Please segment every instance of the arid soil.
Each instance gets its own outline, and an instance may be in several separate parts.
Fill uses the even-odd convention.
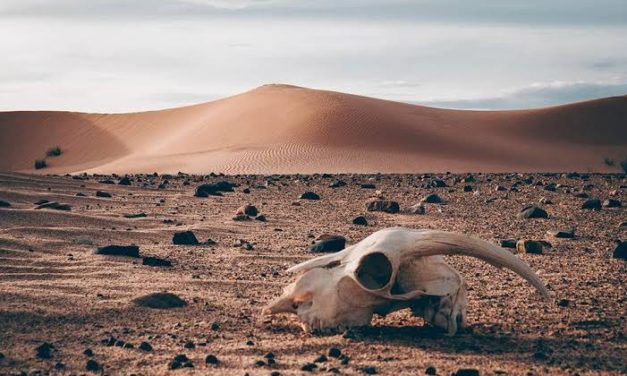
[[[627,238],[625,208],[581,209],[585,199],[574,195],[582,192],[602,200],[613,198],[625,204],[627,180],[624,175],[500,174],[473,174],[475,182],[464,182],[465,175],[193,176],[133,175],[129,186],[116,184],[120,178],[108,176],[60,177],[0,173],[0,199],[11,204],[0,211],[0,374],[41,373],[83,374],[93,372],[107,374],[163,374],[284,375],[309,373],[301,368],[312,362],[313,373],[422,375],[428,372],[446,376],[465,368],[459,374],[480,375],[619,374],[627,373],[627,261],[611,257],[616,240]],[[402,311],[373,321],[373,326],[335,335],[304,334],[293,317],[260,318],[259,311],[294,278],[284,272],[290,266],[316,256],[306,250],[315,238],[326,233],[344,235],[351,245],[376,230],[392,226],[441,229],[474,235],[497,243],[502,239],[547,240],[553,246],[538,254],[519,254],[546,283],[553,295],[547,303],[520,277],[471,258],[451,257],[450,262],[466,277],[469,288],[468,327],[452,338],[424,326],[422,320]],[[446,204],[425,204],[425,215],[366,212],[366,202],[375,195],[398,201],[402,209],[417,204],[428,193],[438,193]],[[145,266],[140,258],[94,254],[97,246],[138,244],[141,256],[155,256],[172,261],[173,267]],[[167,290],[188,302],[186,307],[167,309],[145,308],[132,301],[137,297]],[[193,197],[196,185],[223,180],[239,184],[234,191],[205,198]],[[247,202],[255,205],[267,220],[233,221],[236,209]],[[548,218],[524,219],[516,215],[529,204],[541,205],[548,213]],[[201,245],[173,245],[173,233],[192,229]],[[35,202],[43,199],[71,205],[71,210],[35,209]],[[553,239],[546,231],[576,228],[575,239]],[[297,197],[307,190],[320,194],[321,200],[302,200]],[[171,370],[174,358],[181,354],[187,356],[177,364],[194,366]],[[351,224],[357,215],[366,215],[368,227]],[[447,187],[429,187],[435,177],[443,180]],[[328,186],[339,178],[348,184],[335,189]],[[39,356],[36,349],[44,343],[52,345],[51,351],[41,350]],[[340,349],[341,358],[328,355],[331,348]],[[217,364],[206,364],[208,354],[217,357]],[[146,213],[146,217],[126,218],[124,214]],[[97,189],[109,193],[113,197],[96,197]],[[139,349],[142,342],[150,343],[151,351]],[[240,239],[251,243],[253,250],[241,246]],[[361,183],[372,183],[376,189],[361,188]],[[551,183],[556,183],[554,191],[544,189]],[[543,197],[553,203],[538,204]],[[100,183],[110,178],[115,184]],[[464,193],[465,184],[473,189]]]

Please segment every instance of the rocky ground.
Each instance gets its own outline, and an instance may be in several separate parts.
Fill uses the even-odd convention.
[[[480,375],[621,374],[627,373],[627,261],[612,256],[618,240],[627,238],[626,211],[610,198],[624,204],[627,181],[624,175],[547,174],[245,176],[134,175],[125,180],[114,176],[52,177],[0,173],[0,374],[61,373],[145,374],[188,373],[236,375],[283,375],[307,373]],[[545,241],[522,247],[534,253],[518,254],[540,275],[554,295],[547,303],[523,280],[509,271],[501,271],[474,259],[451,257],[450,262],[466,277],[469,287],[468,328],[451,338],[424,326],[422,320],[402,311],[373,321],[373,326],[335,335],[304,334],[293,316],[261,320],[258,312],[294,278],[284,273],[288,267],[315,256],[306,249],[322,234],[343,235],[351,245],[376,230],[392,226],[441,229],[471,234],[497,243],[506,239]],[[367,211],[367,203],[375,196],[398,202],[401,213]],[[234,191],[212,195],[216,186],[209,186],[207,197],[194,197],[197,185],[222,181],[235,183]],[[174,233],[191,230],[200,244],[173,244]],[[518,214],[530,204],[545,210],[548,218],[524,218]],[[424,203],[404,213],[430,193],[436,193],[444,203]],[[574,229],[575,238],[558,238],[546,232]],[[106,245],[138,245],[132,248],[95,250]],[[307,191],[320,195],[320,200],[298,199]],[[139,258],[107,254],[117,251],[139,253]],[[193,236],[179,234],[177,243],[193,243]],[[367,226],[352,223],[357,216],[365,216]],[[163,292],[173,293],[140,300],[144,295]],[[169,309],[149,308],[157,304],[181,306]],[[250,208],[237,212],[247,202],[255,206],[258,214]]]

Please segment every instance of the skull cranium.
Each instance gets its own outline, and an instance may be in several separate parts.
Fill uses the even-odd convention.
[[[297,314],[305,330],[341,329],[369,324],[374,314],[383,315],[409,307],[415,315],[422,316],[428,324],[444,329],[451,336],[464,325],[467,304],[464,278],[444,260],[443,255],[463,255],[478,258],[498,267],[506,267],[530,282],[543,296],[548,297],[548,291],[536,274],[522,261],[510,253],[491,243],[465,235],[435,230],[416,230],[401,228],[390,228],[375,232],[358,243],[340,252],[316,258],[291,267],[288,272],[300,272],[295,282],[286,287],[282,296],[263,309],[263,315],[272,315],[283,312]]]

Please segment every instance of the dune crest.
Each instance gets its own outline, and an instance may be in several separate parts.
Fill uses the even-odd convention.
[[[24,112],[0,112],[0,171],[33,171],[33,161],[43,157],[48,148],[59,145],[64,152],[61,156],[48,159],[50,167],[36,171],[46,173],[121,173],[144,172],[174,173],[180,171],[191,173],[225,172],[230,173],[398,172],[449,171],[617,171],[605,165],[604,157],[620,160],[627,158],[627,95],[547,108],[516,111],[468,111],[439,109],[335,92],[310,89],[286,85],[265,85],[242,94],[203,104],[166,110],[124,114],[96,114],[42,111]]]

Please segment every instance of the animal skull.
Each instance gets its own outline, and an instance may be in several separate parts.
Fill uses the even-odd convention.
[[[463,277],[443,259],[443,255],[463,255],[478,258],[498,267],[505,267],[515,272],[532,284],[544,297],[548,297],[548,291],[537,275],[520,259],[499,247],[483,240],[460,234],[434,230],[415,230],[403,228],[389,228],[375,232],[358,243],[337,253],[316,258],[291,267],[287,272],[300,272],[296,281],[285,288],[283,295],[262,310],[262,315],[274,315],[280,313],[293,313],[299,317],[305,331],[344,329],[351,327],[368,325],[375,313],[383,316],[401,309],[410,308],[413,314],[424,318],[427,323],[444,330],[451,336],[465,323],[467,302],[466,286]]]

